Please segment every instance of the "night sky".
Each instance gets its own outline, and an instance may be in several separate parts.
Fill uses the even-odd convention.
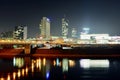
[[[66,17],[69,21],[69,33],[71,32],[71,28],[77,28],[79,34],[82,30],[80,30],[84,27],[89,27],[90,29],[90,33],[108,33],[111,35],[120,35],[120,0],[0,0],[0,33],[3,32],[7,31],[14,30],[14,27],[18,25],[24,25],[28,26],[28,37],[36,37],[39,33],[40,35],[39,24],[40,22],[43,16],[44,16],[48,17],[51,21],[51,35],[57,36],[55,35],[61,35],[61,18],[65,16],[63,15],[66,15]]]

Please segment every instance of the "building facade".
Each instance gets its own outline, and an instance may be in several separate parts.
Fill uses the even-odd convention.
[[[15,29],[13,36],[14,39],[25,39],[23,40],[27,39],[27,27],[25,26],[16,26]]]
[[[92,39],[109,39],[109,34],[81,34],[80,37],[80,39],[84,39],[82,40],[89,39],[87,40]]]
[[[45,39],[50,39],[50,19],[46,18],[48,17],[43,17],[39,26],[40,26],[40,35]]]
[[[72,38],[77,38],[77,32],[76,28],[72,28],[72,36],[71,34]]]
[[[99,44],[104,44],[108,43],[109,38],[110,38],[109,34],[81,34],[80,37],[81,43],[88,44],[94,43]]]
[[[68,25],[69,27],[68,22],[70,21],[66,20],[68,19],[62,18],[62,34],[63,38],[67,38],[68,36]]]

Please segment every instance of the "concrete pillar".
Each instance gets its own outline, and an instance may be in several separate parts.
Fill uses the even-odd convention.
[[[24,47],[24,53],[26,54],[30,54],[31,53],[31,49],[30,44],[25,44]]]

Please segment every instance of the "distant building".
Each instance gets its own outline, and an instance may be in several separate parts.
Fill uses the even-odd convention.
[[[45,39],[50,39],[50,19],[46,18],[48,17],[43,17],[39,26],[40,26],[40,35]]]
[[[109,39],[109,34],[81,34],[80,37],[80,39],[84,39],[82,40],[89,39],[93,39],[91,40],[96,39],[94,40],[101,39]]]
[[[27,39],[27,27],[25,26],[17,26],[15,27],[14,36],[13,34],[14,39],[25,39],[23,40]]]
[[[72,36],[71,34],[72,38],[77,38],[77,32],[76,28],[72,28]]]
[[[0,38],[5,38],[3,39],[10,38],[12,39],[13,37],[13,31],[6,31],[8,32],[3,32],[0,34]]]
[[[110,38],[109,34],[82,34],[80,35],[81,43],[89,44],[92,43],[103,44],[108,43],[109,38]]]
[[[68,20],[66,18],[62,18],[62,34],[63,38],[67,38],[68,34],[68,28],[69,24],[68,26]]]

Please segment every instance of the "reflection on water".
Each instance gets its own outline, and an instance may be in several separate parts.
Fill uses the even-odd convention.
[[[24,66],[24,59],[22,58],[18,58],[14,57],[13,60],[13,66],[18,67],[20,68]]]
[[[62,62],[62,68],[63,72],[68,72],[68,59],[63,59]]]
[[[100,60],[96,59],[98,60],[85,59],[81,59],[80,62],[80,66],[83,68],[109,68],[109,60],[105,59],[106,60]]]
[[[10,74],[8,74],[7,79],[8,80],[12,80],[10,78]]]
[[[16,72],[13,72],[13,80],[17,79],[16,78]]]
[[[7,59],[1,59],[0,65],[5,66],[3,67],[0,66],[0,80],[34,80],[81,80],[92,80],[111,79],[119,78],[120,71],[119,66],[120,68],[120,60],[118,59],[80,59],[58,58],[53,58],[49,59],[45,58],[40,58],[22,57],[15,57],[11,60]]]
[[[71,67],[71,68],[75,66],[75,60],[69,60],[69,67]]]

